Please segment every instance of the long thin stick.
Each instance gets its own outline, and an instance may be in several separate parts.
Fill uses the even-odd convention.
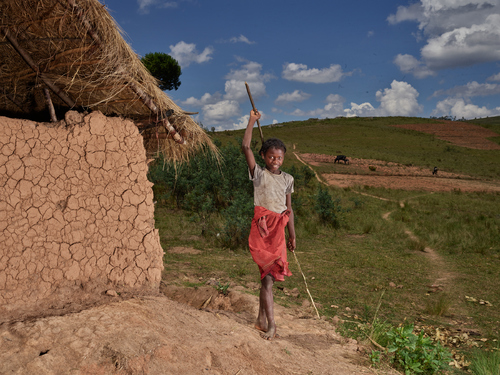
[[[245,82],[247,92],[252,105],[252,107],[255,113],[257,113],[255,106],[250,90],[249,86],[247,82]],[[257,118],[257,123],[260,134],[261,139],[262,143],[264,143],[264,139],[262,130],[260,124],[259,120]]]
[[[320,316],[313,299],[308,288],[308,287],[305,275],[304,274],[298,261],[298,260],[294,250],[293,253],[298,267],[303,277],[307,292],[311,300],[313,306],[316,312],[318,318],[320,318]]]

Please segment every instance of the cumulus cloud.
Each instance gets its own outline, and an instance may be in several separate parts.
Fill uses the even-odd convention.
[[[462,98],[446,98],[446,99],[437,103],[436,107],[432,113],[433,116],[441,117],[442,116],[448,116],[455,117],[460,119],[462,118],[469,119],[479,117],[495,116],[500,115],[500,107],[496,107],[495,109],[491,110],[485,107],[486,106],[480,107],[473,104],[469,101]]]
[[[377,91],[376,95],[376,99],[381,102],[380,106],[378,109],[378,115],[383,116],[413,116],[422,112],[423,106],[419,105],[417,99],[419,95],[418,91],[406,82],[403,82],[394,80],[391,84],[391,88],[385,88],[387,89]]]
[[[266,95],[266,82],[274,77],[270,74],[262,73],[262,65],[256,62],[245,60],[246,59],[237,58],[238,67],[231,69],[229,73],[225,76],[224,95],[216,91],[214,94],[206,93],[200,98],[191,97],[182,102],[183,105],[187,105],[195,109],[199,106],[203,119],[204,126],[212,126],[217,125],[218,130],[233,128],[238,129],[248,122],[248,114],[245,121],[245,116],[241,117],[235,122],[234,118],[241,115],[241,109],[239,103],[248,102],[248,96],[245,85],[245,81],[249,84],[253,98],[256,101],[261,97]]]
[[[310,98],[311,96],[312,95],[299,90],[296,90],[291,93],[286,93],[280,94],[276,100],[275,99],[275,104],[279,105],[283,105],[292,102],[301,102]]]
[[[487,81],[500,81],[500,73],[497,74],[492,76],[491,76],[487,78]]]
[[[203,107],[204,122],[208,125],[212,125],[227,122],[232,118],[239,115],[240,111],[239,103],[234,100],[223,100],[213,104],[208,104]]]
[[[423,78],[437,74],[431,70],[423,63],[411,55],[405,54],[398,54],[394,60],[394,64],[398,66],[401,72],[408,74],[413,74],[417,78]]]
[[[330,65],[330,67],[321,69],[313,68],[309,69],[307,65],[303,64],[289,63],[284,65],[282,73],[282,77],[287,80],[294,81],[312,83],[331,83],[340,81],[343,77],[352,75],[352,72],[343,72],[341,66],[337,64]]]
[[[173,1],[167,1],[169,2],[158,0],[137,0],[137,2],[139,6],[139,13],[146,14],[148,14],[151,6],[155,6],[159,8],[176,8],[178,5],[178,3]]]
[[[329,94],[325,100],[327,104],[322,108],[306,111],[299,109],[294,110],[290,115],[301,117],[327,118],[332,118],[344,115],[343,104],[345,100],[343,97],[337,94]]]
[[[345,116],[348,117],[364,117],[376,115],[377,113],[376,109],[369,103],[367,102],[360,104],[359,105],[353,102],[351,102],[351,108],[344,109]]]
[[[427,45],[423,47],[421,51],[422,57],[428,66],[432,69],[439,69],[463,66],[467,66],[490,61],[500,60],[500,14],[491,14],[482,24],[469,27],[463,27],[444,33],[439,36],[429,39]]]
[[[214,104],[221,100],[222,98],[221,94],[217,92],[213,94],[207,93],[205,93],[200,99],[194,98],[196,97],[191,97],[182,102],[180,103],[184,105],[197,106],[201,106],[209,104]]]
[[[238,62],[242,63],[242,65],[236,69],[232,69],[226,76],[225,91],[226,93],[224,97],[226,99],[236,100],[241,102],[249,99],[246,90],[245,82],[247,82],[250,88],[253,98],[256,100],[266,94],[266,88],[265,83],[275,77],[270,74],[262,73],[262,65],[256,62],[238,58]]]
[[[170,45],[170,56],[177,60],[180,65],[184,68],[189,66],[192,63],[198,63],[200,64],[211,60],[214,50],[212,46],[206,47],[200,54],[196,48],[196,44],[190,44],[182,41],[174,45]]]
[[[500,84],[489,84],[487,83],[481,84],[475,81],[473,81],[461,86],[457,86],[447,90],[440,90],[433,93],[432,97],[442,96],[465,97],[465,98],[479,96],[487,96],[500,94]]]
[[[388,17],[388,22],[393,25],[404,21],[413,21],[418,23],[418,38],[426,38],[426,43],[421,50],[421,60],[408,55],[398,55],[394,62],[399,66],[402,71],[412,73],[418,78],[423,78],[429,75],[429,72],[449,68],[470,66],[476,64],[500,60],[500,1],[496,0],[421,0],[407,7],[403,6],[398,7],[397,12]]]

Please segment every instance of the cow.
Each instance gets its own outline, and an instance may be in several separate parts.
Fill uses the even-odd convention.
[[[349,159],[344,155],[338,155],[334,161],[334,163],[340,163],[340,161],[344,161],[344,164],[349,164]]]

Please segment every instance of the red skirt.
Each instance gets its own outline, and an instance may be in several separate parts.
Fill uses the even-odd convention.
[[[266,275],[271,274],[276,281],[284,281],[284,276],[291,276],[292,274],[288,268],[286,242],[285,239],[285,228],[289,220],[290,211],[286,211],[280,214],[270,211],[263,207],[259,206],[255,206],[249,239],[249,247],[253,259],[258,266],[261,274],[261,281]]]

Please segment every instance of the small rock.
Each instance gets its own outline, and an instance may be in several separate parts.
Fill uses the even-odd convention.
[[[396,287],[396,284],[394,282],[390,282],[389,285],[389,287],[394,288]]]
[[[107,290],[106,293],[106,295],[113,297],[118,297],[118,293],[114,290]]]

